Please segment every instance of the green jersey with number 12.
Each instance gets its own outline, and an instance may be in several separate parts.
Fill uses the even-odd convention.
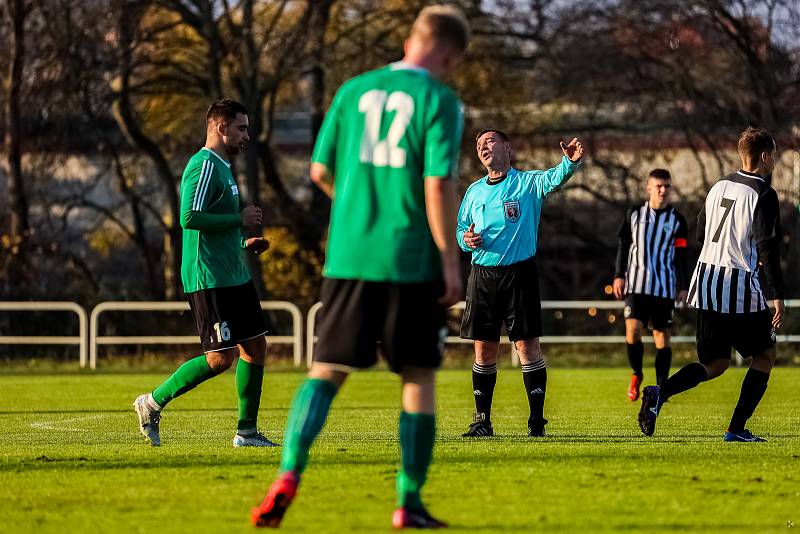
[[[425,69],[402,63],[395,63],[351,79],[340,87],[325,118],[314,149],[312,161],[326,166],[334,176],[334,193],[324,276],[334,278],[412,283],[441,279],[441,263],[427,221],[424,193],[424,178],[429,177],[449,179],[456,172],[463,125],[463,106],[452,90],[434,78]]]

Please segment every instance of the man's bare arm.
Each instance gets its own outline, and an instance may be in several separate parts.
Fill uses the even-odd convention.
[[[455,185],[452,180],[430,177],[425,179],[425,199],[428,222],[433,239],[440,253],[445,286],[445,292],[439,300],[444,306],[450,306],[461,300],[463,296],[463,286],[460,269],[458,248],[453,238],[456,230],[456,200]]]
[[[333,198],[333,185],[334,177],[326,166],[320,163],[311,163],[310,174],[311,179],[325,194],[331,198]]]

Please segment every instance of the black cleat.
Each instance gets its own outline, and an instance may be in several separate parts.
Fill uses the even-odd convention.
[[[470,424],[468,431],[461,435],[464,437],[489,437],[493,436],[493,428],[490,421],[487,421],[484,413],[475,413],[473,423]]]
[[[646,386],[642,393],[642,402],[638,417],[638,422],[641,430],[647,436],[652,436],[655,430],[656,419],[658,415],[660,407],[659,401],[660,395],[660,390],[659,386]]]
[[[528,423],[528,437],[544,437],[546,434],[545,430],[545,426],[549,421],[546,419],[534,420],[533,418],[529,418]]]
[[[393,514],[392,521],[392,527],[397,530],[404,529],[436,529],[447,528],[448,524],[431,516],[426,510],[412,510],[405,508],[397,508]]]

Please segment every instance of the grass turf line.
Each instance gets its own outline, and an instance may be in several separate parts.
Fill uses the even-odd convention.
[[[537,440],[526,438],[527,405],[519,370],[505,369],[499,372],[493,415],[496,438],[475,441],[461,438],[473,411],[469,370],[440,372],[438,439],[428,485],[422,493],[432,512],[451,523],[451,532],[786,532],[789,524],[800,527],[800,413],[797,403],[800,369],[778,368],[749,428],[771,441],[765,444],[727,444],[720,441],[738,396],[743,370],[737,369],[667,403],[653,439],[640,435],[635,420],[638,405],[624,398],[629,374],[623,369],[551,369],[546,408],[549,437]],[[0,436],[0,532],[254,532],[247,522],[249,508],[259,502],[276,472],[280,449],[233,449],[230,444],[236,424],[234,374],[226,373],[173,402],[163,413],[161,449],[149,448],[138,433],[131,404],[136,395],[153,387],[165,375],[0,376],[0,408],[6,428]],[[315,447],[297,499],[283,523],[286,532],[387,532],[394,503],[394,477],[399,458],[397,435],[399,381],[386,371],[355,374],[334,402],[332,414]],[[301,373],[266,373],[259,425],[269,437],[281,441],[287,410]]]

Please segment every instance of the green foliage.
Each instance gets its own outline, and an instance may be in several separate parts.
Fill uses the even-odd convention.
[[[260,256],[263,272],[264,281],[270,300],[290,300],[305,310],[318,300],[318,284],[320,280],[323,266],[322,260],[311,251],[302,247],[295,235],[283,227],[269,227],[264,229],[264,236],[270,241],[270,249]]]
[[[447,371],[439,373],[439,419],[434,461],[423,496],[433,513],[452,523],[450,532],[778,532],[786,529],[788,520],[800,525],[798,509],[800,454],[800,413],[793,406],[800,370],[778,368],[750,427],[771,441],[763,444],[730,444],[720,441],[744,374],[738,369],[673,399],[665,406],[655,438],[642,437],[635,422],[637,407],[624,398],[628,372],[622,369],[553,371],[550,376],[546,409],[549,437],[535,440],[525,437],[527,407],[518,370],[500,370],[493,416],[497,438],[475,441],[461,438],[473,410],[469,371]],[[161,449],[147,447],[137,429],[131,401],[167,375],[0,376],[0,409],[4,414],[4,431],[0,437],[0,504],[5,532],[253,532],[247,521],[250,507],[258,504],[276,471],[282,449],[242,450],[229,446],[237,422],[233,373],[225,373],[175,401],[163,412]],[[394,503],[394,478],[399,459],[397,424],[399,405],[399,380],[385,371],[354,374],[335,402],[326,426],[311,452],[311,460],[297,499],[284,520],[284,530],[291,532],[387,532]],[[302,377],[300,373],[266,373],[260,427],[270,437],[281,441],[288,406]]]

